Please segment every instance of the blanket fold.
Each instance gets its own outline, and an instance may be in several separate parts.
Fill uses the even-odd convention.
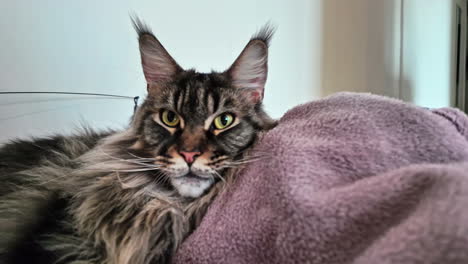
[[[245,167],[231,187],[214,201],[201,224],[180,248],[175,259],[175,263],[430,263],[468,263],[468,117],[460,111],[449,108],[428,110],[396,100],[368,94],[341,93],[324,99],[296,107],[285,114],[277,127],[266,134],[255,147],[255,151],[265,157]]]

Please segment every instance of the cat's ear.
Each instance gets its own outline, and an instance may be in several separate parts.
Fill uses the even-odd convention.
[[[241,90],[248,100],[255,104],[261,102],[263,98],[264,88],[267,79],[268,65],[268,50],[269,42],[273,35],[275,29],[267,23],[258,33],[253,36],[234,63],[227,71],[234,87]]]
[[[174,75],[183,70],[182,69],[153,34],[147,25],[142,22],[138,17],[133,17],[132,19],[134,27],[138,34],[140,54],[141,54],[141,61],[144,75],[148,85],[148,93],[151,94],[163,83],[169,82],[173,79]]]

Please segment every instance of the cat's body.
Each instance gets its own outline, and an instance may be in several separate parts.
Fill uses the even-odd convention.
[[[196,200],[180,197],[173,191],[156,193],[138,188],[123,188],[114,171],[110,173],[104,170],[85,169],[89,166],[100,166],[99,163],[108,163],[102,166],[120,166],[109,150],[105,142],[98,146],[98,142],[110,140],[111,144],[128,140],[126,132],[97,133],[87,130],[78,136],[64,137],[59,136],[48,139],[42,139],[31,141],[18,141],[5,145],[0,151],[0,156],[4,159],[0,164],[1,195],[0,210],[2,214],[0,218],[0,248],[8,251],[2,253],[0,260],[9,263],[72,263],[80,261],[87,263],[165,263],[192,228],[198,224],[211,200],[219,191],[225,182],[219,181],[213,186],[208,193]],[[110,252],[112,247],[102,244],[86,243],[87,236],[95,236],[101,239],[90,239],[89,242],[99,240],[114,244],[114,252]],[[158,243],[148,246],[149,236],[157,236]],[[125,234],[133,238],[126,247],[122,244]],[[92,184],[94,179],[109,180],[108,184]],[[96,161],[83,162],[87,155]],[[231,178],[226,174],[226,182]],[[102,226],[98,226],[98,221],[102,221]],[[119,217],[118,221],[110,220]]]
[[[0,148],[0,263],[129,263],[140,264],[169,262],[181,242],[198,225],[211,201],[232,178],[236,168],[245,161],[246,154],[262,131],[272,128],[275,123],[262,110],[261,101],[266,78],[267,46],[271,31],[265,30],[254,36],[231,68],[226,72],[205,74],[181,69],[147,28],[137,20],[135,25],[139,34],[143,68],[148,84],[148,97],[135,114],[129,127],[125,131],[96,133],[88,129],[75,136],[12,142]]]

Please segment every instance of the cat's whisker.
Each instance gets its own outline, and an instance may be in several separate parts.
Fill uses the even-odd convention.
[[[121,159],[117,159],[120,161],[132,164],[135,164],[147,167],[157,167],[159,166],[155,164],[151,164],[146,162],[142,162],[134,160]],[[112,161],[105,161],[100,164],[108,164],[114,162]]]
[[[265,158],[259,158],[255,159],[247,159],[240,161],[228,161],[221,165],[220,164],[220,168],[237,168],[244,165],[249,164],[263,159]]]
[[[127,152],[128,154],[138,159],[143,160],[157,160],[154,158],[147,158],[141,157],[130,152]]]
[[[249,158],[233,161],[225,161],[228,159],[221,160],[223,161],[214,162],[210,163],[211,166],[217,163],[223,163],[220,165],[218,165],[220,169],[229,168],[237,168],[240,166],[257,161],[267,158],[268,157],[259,157],[257,158]]]
[[[167,183],[169,181],[169,177],[161,170],[160,170],[156,173],[157,174],[153,176],[156,178],[152,181],[155,185],[159,185]]]
[[[101,169],[87,168],[77,169],[77,172],[84,171],[107,172],[117,172],[117,174],[120,172],[133,172],[152,171],[158,171],[159,167],[150,168],[140,167],[142,168],[124,169]],[[56,181],[69,177],[68,173],[63,175],[64,176],[55,177],[37,184],[37,186],[42,186],[50,183]],[[99,162],[98,164],[95,165],[99,165]]]
[[[105,152],[102,148],[102,147],[97,148],[104,154],[113,159],[125,162],[138,164],[141,165],[152,165],[146,163],[137,161],[134,159],[124,159],[117,157],[115,157],[111,155],[110,154]],[[146,158],[142,158],[140,159],[146,160]],[[149,160],[153,160],[155,159],[151,159]]]
[[[163,172],[159,171],[158,172],[155,176],[155,179],[151,182],[157,185],[159,185],[163,183],[167,182],[168,179]]]
[[[226,184],[227,183],[225,179],[216,171],[213,171],[212,175],[213,173],[215,176],[219,176],[217,177],[224,182]]]
[[[222,165],[217,169],[227,169],[231,168],[236,169],[234,168],[239,168],[239,166],[224,165]]]
[[[85,167],[81,169],[84,170],[89,170],[108,171],[112,171],[117,170],[119,169],[112,168],[111,165],[115,165],[115,167],[119,167],[119,165],[122,166],[122,164],[115,164],[109,161],[110,162],[104,162],[93,164],[93,166],[91,167]],[[156,165],[140,163],[132,163],[130,164],[125,166],[129,168],[127,169],[132,169],[145,168],[158,169],[162,167],[160,165]],[[99,168],[99,166],[103,166],[105,168],[101,169]]]
[[[122,188],[130,188],[130,186],[128,184],[124,183],[120,177],[120,173],[118,172],[116,172],[116,176],[119,182],[122,186]]]
[[[250,159],[252,160],[237,161],[227,162],[228,164],[233,165],[242,165],[247,164],[261,160],[263,159]]]
[[[157,168],[143,168],[141,169],[132,169],[116,170],[111,170],[114,172],[135,172],[150,171],[157,170]]]
[[[153,166],[155,165],[144,162],[129,160],[123,160],[121,161],[126,162],[140,165],[147,166]]]
[[[211,161],[213,162],[208,163],[209,166],[219,163],[220,163],[229,159],[227,156],[226,158],[218,159]]]
[[[233,161],[234,162],[246,162],[246,161],[248,162],[260,160],[266,159],[271,157],[265,156],[251,156],[249,157],[248,157],[241,159]]]

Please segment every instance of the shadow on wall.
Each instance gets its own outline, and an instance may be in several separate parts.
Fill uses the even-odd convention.
[[[322,84],[321,97],[341,91],[368,92],[399,98],[400,77],[401,13],[401,2],[384,0],[359,0],[353,1],[327,0],[322,3]]]
[[[412,83],[411,79],[404,75],[402,75],[401,78],[401,82],[400,84],[403,90],[401,91],[400,95],[400,99],[407,102],[411,102],[411,103],[415,102],[415,95],[414,86]]]

